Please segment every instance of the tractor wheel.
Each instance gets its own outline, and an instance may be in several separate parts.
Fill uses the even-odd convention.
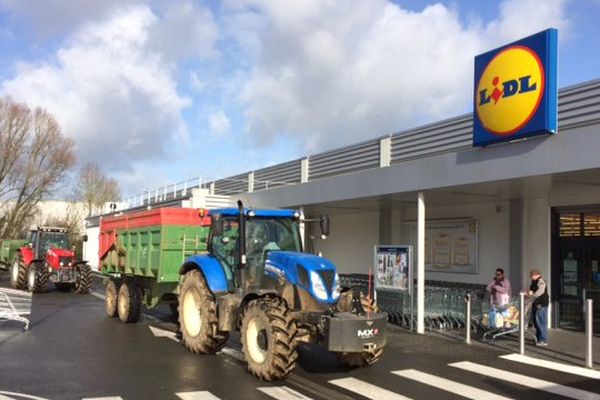
[[[14,257],[13,262],[11,265],[11,287],[17,289],[27,289],[27,266],[24,264],[22,256],[20,252],[17,252]]]
[[[118,304],[118,286],[114,280],[110,280],[106,286],[105,299],[105,306],[106,312],[109,317],[117,317],[118,315],[117,302]]]
[[[211,290],[207,287],[205,280],[199,270],[189,271],[184,277],[179,295],[179,323],[183,343],[188,350],[194,353],[212,354],[222,349],[225,345],[229,337],[229,333],[218,330],[217,306],[214,295]]]
[[[81,294],[85,294],[89,293],[91,287],[92,281],[92,272],[90,266],[86,263],[85,263],[75,265],[76,273],[76,281],[74,285],[75,292]]]
[[[298,356],[296,339],[297,329],[295,322],[289,312],[286,304],[283,300],[275,298],[264,298],[251,301],[246,307],[242,318],[241,339],[244,356],[248,364],[248,370],[255,376],[261,379],[269,381],[285,379],[295,367]]]
[[[372,352],[344,353],[337,353],[338,359],[343,363],[352,368],[364,367],[376,363],[381,357],[383,353],[383,348],[379,348]],[[373,299],[366,297],[361,291],[360,296],[360,300],[363,310],[368,313],[377,312],[378,309]],[[337,304],[341,311],[350,311],[352,294],[350,290],[341,295],[345,297]]]
[[[27,288],[29,292],[36,293],[42,293],[47,291],[48,287],[49,275],[47,267],[43,263],[39,262],[34,262],[30,264],[27,273]]]
[[[139,286],[129,282],[130,283],[123,283],[118,292],[117,302],[118,314],[121,321],[125,323],[138,322],[141,313],[142,301],[142,292]]]
[[[73,284],[69,283],[61,282],[55,282],[55,284],[54,284],[57,291],[64,292],[68,292],[72,290],[73,288]]]

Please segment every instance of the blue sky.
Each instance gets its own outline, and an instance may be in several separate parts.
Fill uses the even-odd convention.
[[[321,0],[227,0],[219,1],[167,0],[27,0],[0,0],[0,90],[2,94],[35,106],[45,107],[56,116],[66,134],[76,140],[79,162],[99,161],[107,173],[119,180],[126,195],[195,177],[219,178],[387,134],[470,111],[474,55],[551,26],[559,29],[559,88],[600,77],[600,1],[550,0],[459,1]]]

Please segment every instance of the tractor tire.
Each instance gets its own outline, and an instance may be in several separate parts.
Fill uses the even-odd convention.
[[[281,299],[275,298],[262,298],[250,302],[246,307],[242,316],[241,339],[243,352],[250,373],[263,380],[270,381],[285,379],[295,367],[298,356],[297,349],[297,326],[290,313],[285,302]]]
[[[122,284],[118,292],[117,303],[118,315],[120,320],[125,323],[137,322],[141,314],[142,302],[142,292],[140,287],[130,282],[127,282]]]
[[[45,264],[40,262],[32,262],[29,267],[27,273],[27,288],[29,292],[36,293],[43,293],[47,291],[48,287],[49,275],[48,270]]]
[[[372,352],[342,353],[337,353],[338,360],[351,368],[357,368],[371,365],[377,362],[383,354],[383,348],[379,348]],[[378,308],[373,299],[366,297],[361,291],[360,298],[361,306],[365,312],[370,313],[377,312]],[[346,292],[344,302],[341,301],[338,306],[342,312],[349,311],[351,310],[346,308],[351,306],[351,302],[347,297],[351,297],[351,293]]]
[[[77,277],[75,282],[74,287],[75,292],[81,294],[85,294],[89,293],[91,287],[92,281],[92,271],[90,267],[87,263],[83,263],[75,265],[76,273]]]
[[[203,276],[200,271],[194,270],[185,274],[181,286],[178,303],[179,323],[183,343],[186,348],[193,353],[210,354],[214,354],[224,347],[229,337],[229,332],[218,331],[217,305],[214,295],[207,285]]]
[[[112,318],[118,316],[118,307],[117,309],[119,287],[114,280],[110,280],[106,286],[105,299],[105,309],[108,316]]]
[[[27,266],[24,264],[22,256],[20,252],[17,252],[14,257],[11,266],[11,288],[18,289],[22,290],[27,288]]]
[[[73,285],[72,283],[56,282],[54,284],[57,291],[64,292],[69,292],[73,289]]]

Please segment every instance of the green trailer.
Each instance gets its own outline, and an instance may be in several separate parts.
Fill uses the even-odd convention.
[[[10,239],[0,240],[0,269],[8,270],[11,264],[14,260],[15,255],[18,250],[28,244],[28,240]]]
[[[139,302],[149,308],[153,308],[163,300],[169,301],[175,312],[181,266],[190,255],[206,253],[210,218],[203,215],[203,211],[195,209],[162,208],[103,218],[100,225],[100,238],[99,267],[106,280],[108,297],[114,295],[114,301],[107,299],[107,312],[117,315],[127,323],[138,319],[140,310]],[[124,305],[122,310],[117,310],[117,296],[124,296],[128,301],[119,302]]]

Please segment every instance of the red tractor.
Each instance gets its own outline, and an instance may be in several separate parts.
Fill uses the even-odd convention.
[[[53,282],[57,290],[62,291],[74,290],[78,293],[88,293],[91,287],[92,275],[90,266],[84,261],[76,260],[74,251],[69,246],[68,233],[66,229],[50,227],[39,227],[31,232],[31,237],[28,244],[18,249],[15,253],[11,267],[11,284],[13,288],[26,289],[31,292],[38,293],[48,291],[48,282]]]

